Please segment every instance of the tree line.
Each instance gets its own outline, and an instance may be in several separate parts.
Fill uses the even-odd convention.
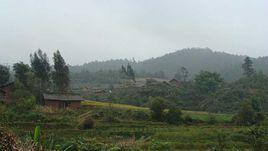
[[[178,70],[178,74],[174,77],[180,81],[180,87],[175,87],[163,82],[159,82],[155,84],[149,84],[139,88],[131,87],[112,91],[114,92],[108,95],[110,101],[121,103],[131,104],[141,106],[147,106],[151,99],[149,98],[162,98],[168,102],[171,102],[175,106],[181,109],[189,110],[206,111],[217,113],[233,113],[238,114],[234,120],[238,123],[245,124],[250,124],[257,123],[263,119],[264,115],[268,108],[268,78],[264,73],[255,71],[251,58],[246,57],[243,64],[240,65],[244,76],[236,81],[227,83],[218,72],[201,71],[191,79],[189,77],[189,73],[185,67]],[[160,114],[156,114],[159,120],[161,119]],[[159,108],[161,108],[166,105],[161,104]]]
[[[30,65],[26,64],[22,62],[15,63],[13,66],[13,70],[15,79],[15,90],[14,94],[17,97],[23,96],[26,92],[34,95],[39,98],[42,93],[47,92],[67,93],[70,89],[69,68],[61,54],[59,50],[55,51],[53,54],[53,65],[50,65],[49,60],[46,53],[39,49],[30,55]],[[11,74],[7,66],[0,65],[0,85],[2,85],[9,82]]]

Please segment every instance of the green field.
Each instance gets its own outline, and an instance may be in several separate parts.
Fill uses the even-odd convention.
[[[192,111],[182,110],[183,116],[189,116],[194,119],[203,121],[207,121],[211,115],[212,116],[215,117],[215,118],[218,122],[225,123],[231,122],[232,118],[232,115],[230,114],[218,114],[205,112],[197,111]],[[147,112],[149,112],[149,108],[144,107],[140,107],[136,106],[123,104],[112,103],[102,102],[92,101],[86,100],[88,101],[83,101],[82,104],[84,106],[98,107],[105,108],[110,107],[119,109],[130,110],[139,110]]]

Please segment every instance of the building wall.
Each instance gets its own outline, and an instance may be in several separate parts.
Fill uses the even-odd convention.
[[[52,100],[45,100],[45,104],[46,106],[50,106],[56,108],[66,108],[66,104],[65,103],[64,101]],[[76,109],[81,107],[81,102],[79,101],[75,101],[73,102],[68,102],[68,106],[67,108],[69,108]]]
[[[12,101],[12,97],[11,92],[12,94],[12,89],[13,85],[7,85],[9,86],[3,87],[1,89],[2,92],[1,92],[4,98],[4,102],[9,103],[13,102]]]
[[[73,109],[76,109],[81,107],[81,102],[79,101],[75,101],[77,102],[71,102],[69,107]]]
[[[45,100],[44,103],[45,101],[45,106],[50,106],[56,108],[60,108],[60,102],[55,100]]]

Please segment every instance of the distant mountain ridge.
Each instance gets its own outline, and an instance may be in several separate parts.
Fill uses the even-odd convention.
[[[207,48],[187,48],[155,58],[153,58],[138,62],[132,61],[125,59],[110,60],[101,62],[97,61],[92,62],[79,66],[71,66],[71,72],[89,71],[94,72],[100,70],[116,70],[120,69],[121,65],[125,65],[129,63],[133,66],[134,70],[138,73],[145,72],[153,73],[157,72],[162,71],[166,74],[167,78],[173,78],[178,69],[182,67],[186,67],[189,71],[192,76],[198,73],[202,70],[204,70],[221,73],[222,77],[229,81],[235,80],[242,76],[242,72],[241,65],[243,61],[246,56],[237,55],[229,54],[230,53],[212,51],[211,49]],[[268,74],[268,57],[261,57],[259,58],[252,58],[256,72],[261,70],[266,74]]]

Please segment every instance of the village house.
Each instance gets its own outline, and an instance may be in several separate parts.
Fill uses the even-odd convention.
[[[11,82],[0,86],[0,102],[5,103],[11,103],[12,101],[12,91],[14,87],[14,82]]]
[[[169,84],[175,87],[179,87],[181,84],[181,82],[175,79],[173,79],[169,81]]]
[[[49,106],[60,109],[70,108],[72,109],[76,109],[81,107],[81,101],[84,101],[84,99],[78,95],[64,94],[43,94],[44,104],[45,106]]]

